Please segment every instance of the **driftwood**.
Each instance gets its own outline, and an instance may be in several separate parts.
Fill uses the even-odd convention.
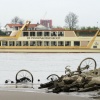
[[[89,70],[90,64],[91,66],[91,63],[87,65],[86,64],[83,68],[82,65],[83,61],[88,60],[88,58],[87,58],[82,61],[77,69],[77,71],[72,71],[68,68],[70,67],[68,65],[65,69],[66,71],[64,72],[68,74],[64,75],[63,75],[56,80],[53,80],[53,79],[49,82],[42,84],[41,84],[39,88],[45,88],[52,89],[52,92],[56,93],[63,92],[71,92],[73,91],[84,92],[98,90],[100,89],[100,68],[96,69],[96,63],[94,59],[93,58],[89,58],[89,63],[90,61],[90,60],[94,62],[92,62],[94,65],[93,64],[94,68],[95,69]],[[86,70],[86,72],[83,71]]]

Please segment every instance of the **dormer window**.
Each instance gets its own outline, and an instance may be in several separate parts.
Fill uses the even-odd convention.
[[[15,30],[18,30],[18,27],[15,27]]]

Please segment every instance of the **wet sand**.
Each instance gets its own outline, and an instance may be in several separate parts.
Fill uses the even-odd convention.
[[[47,93],[41,93],[31,92],[27,92],[13,91],[6,91],[0,90],[0,100],[91,100],[91,98],[79,97],[75,96],[71,96],[59,94],[56,94],[50,93],[51,94]]]
[[[8,84],[0,86],[0,100],[92,100],[94,99],[90,98],[91,97],[87,95],[91,93],[86,93],[85,94],[83,93],[79,94],[81,93],[75,93],[77,94],[76,96],[74,92],[72,93],[58,93],[60,94],[52,93],[53,92],[48,93],[48,91],[45,87],[45,89],[38,89],[39,85],[36,85],[36,83],[33,87],[33,88],[28,86],[26,89],[26,86],[18,86],[18,87],[17,89],[15,84],[11,85],[11,84],[6,85]],[[99,98],[94,98],[98,100],[100,99],[100,98],[98,99]],[[92,93],[92,94],[96,94],[94,93]]]

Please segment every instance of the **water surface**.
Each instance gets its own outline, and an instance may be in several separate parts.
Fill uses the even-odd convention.
[[[38,83],[37,82],[38,79],[42,80],[40,81],[41,83],[46,81],[46,77],[51,74],[58,74],[60,76],[65,74],[65,67],[68,65],[70,65],[72,70],[76,70],[76,69],[82,60],[88,57],[91,57],[95,59],[97,63],[97,67],[100,67],[100,53],[0,53],[0,84],[3,84],[4,83],[6,79],[10,79],[14,81],[15,81],[15,77],[17,72],[22,69],[25,69],[30,71],[33,75],[34,79],[34,83]]]

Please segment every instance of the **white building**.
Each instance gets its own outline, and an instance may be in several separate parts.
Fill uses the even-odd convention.
[[[24,24],[7,24],[5,25],[5,29],[7,33],[7,34],[11,34],[12,31],[16,31],[20,29],[23,25]],[[30,24],[28,30],[43,30],[48,28],[44,26],[39,24]]]

